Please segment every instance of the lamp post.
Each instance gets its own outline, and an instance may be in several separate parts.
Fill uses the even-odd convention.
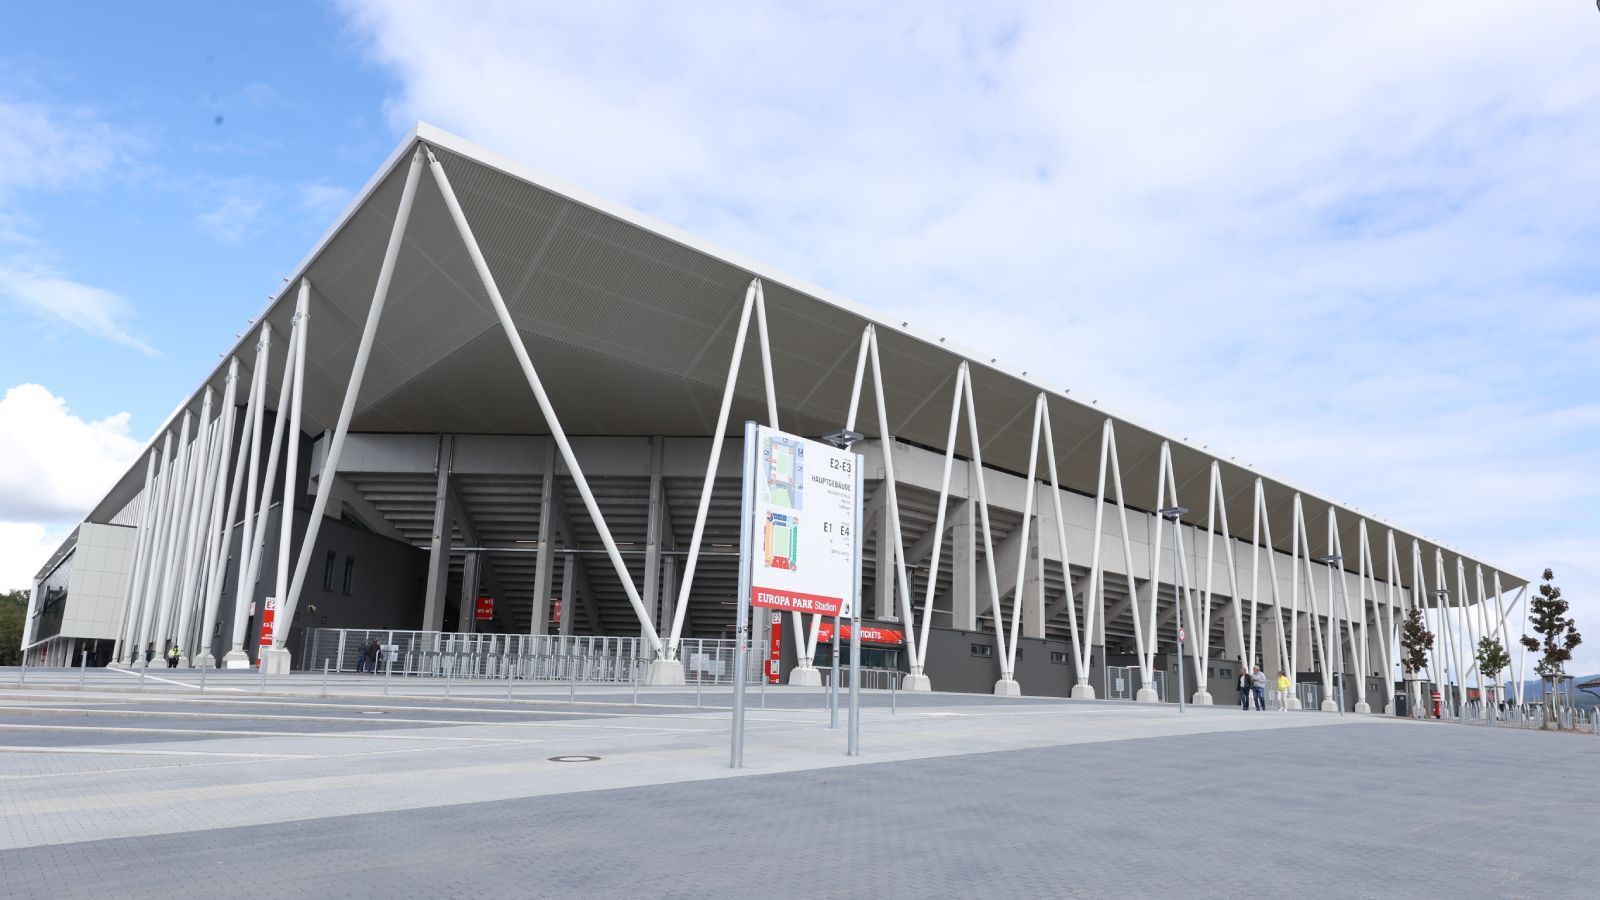
[[[1175,610],[1177,630],[1178,709],[1182,714],[1185,710],[1184,694],[1185,689],[1183,651],[1184,635],[1182,614],[1183,606],[1183,564],[1179,554],[1179,532],[1181,516],[1188,512],[1187,508],[1176,506],[1157,510],[1160,516],[1172,524],[1175,579]]]
[[[1444,663],[1438,667],[1441,681],[1440,686],[1441,698],[1445,706],[1449,706],[1453,702],[1454,693],[1449,685],[1450,665],[1450,655],[1448,651],[1443,655]],[[1438,588],[1433,592],[1439,605],[1438,610],[1438,620],[1441,626],[1441,636],[1445,637],[1448,643],[1448,628],[1445,617],[1450,595],[1449,590],[1442,588]],[[1440,658],[1436,652],[1435,659]],[[1455,673],[1459,678],[1459,670]]]
[[[1330,622],[1333,627],[1335,641],[1334,654],[1334,680],[1335,701],[1339,715],[1343,716],[1343,685],[1344,673],[1342,664],[1343,660],[1343,621],[1338,617],[1333,598],[1333,585],[1336,568],[1342,560],[1342,556],[1335,553],[1317,557],[1315,561],[1327,565],[1329,577],[1328,605]]]

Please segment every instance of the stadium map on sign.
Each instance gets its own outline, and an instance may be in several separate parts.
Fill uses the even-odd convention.
[[[762,442],[766,483],[771,505],[797,511],[802,508],[804,480],[804,448],[800,441],[783,434],[767,433]]]

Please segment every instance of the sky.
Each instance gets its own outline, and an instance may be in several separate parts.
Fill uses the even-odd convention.
[[[1417,2],[1404,4],[722,3],[339,2],[329,3],[34,4],[8,12],[0,46],[0,326],[0,587],[22,586],[249,321],[415,121],[426,120],[579,186],[1040,374],[1119,411],[1535,579],[1548,565],[1593,639],[1578,651],[1579,668],[1600,671],[1600,124],[1600,13],[1590,2]]]

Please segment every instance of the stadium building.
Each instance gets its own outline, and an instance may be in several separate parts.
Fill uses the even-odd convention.
[[[1482,691],[1470,658],[1480,636],[1506,636],[1528,581],[1480,559],[1104,409],[1078,389],[1044,380],[559,182],[427,125],[418,124],[245,334],[162,426],[140,457],[37,574],[22,645],[29,665],[134,664],[178,646],[184,666],[315,668],[377,632],[407,672],[472,655],[533,678],[539,655],[582,653],[665,685],[696,677],[734,631],[742,422],[754,420],[803,436],[859,431],[866,490],[861,593],[869,669],[910,689],[1176,700],[1180,617],[1184,690],[1197,702],[1230,702],[1239,665],[1294,673],[1295,701],[1353,711],[1393,707],[1400,621],[1416,605],[1439,638],[1424,679]],[[757,638],[766,677],[816,684],[832,632],[812,620],[764,615]]]

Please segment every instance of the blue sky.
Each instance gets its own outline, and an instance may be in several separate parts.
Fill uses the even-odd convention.
[[[0,38],[0,125],[23,138],[0,150],[0,392],[0,572],[28,572],[223,350],[415,119],[426,119],[558,176],[1073,386],[1074,391],[1531,576],[1549,564],[1595,624],[1583,657],[1600,668],[1600,256],[1600,16],[1592,5],[1425,2],[1332,8],[1198,4],[518,3],[341,3],[37,5],[12,13]]]

